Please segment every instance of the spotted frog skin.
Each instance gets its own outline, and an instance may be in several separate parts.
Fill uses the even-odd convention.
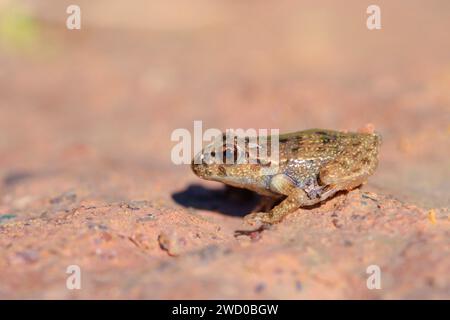
[[[378,163],[378,151],[381,141],[380,135],[373,132],[343,132],[319,129],[312,129],[277,136],[278,140],[278,157],[274,160],[271,154],[270,142],[277,137],[268,136],[263,139],[257,138],[258,143],[250,144],[247,137],[244,146],[234,140],[231,144],[226,139],[226,134],[217,137],[214,142],[204,148],[192,161],[192,171],[201,178],[221,182],[235,187],[248,189],[277,200],[284,199],[268,212],[257,212],[245,216],[245,221],[251,224],[259,223],[272,224],[280,222],[285,216],[301,207],[314,205],[332,196],[340,190],[350,190],[364,183],[374,172]],[[257,151],[262,147],[261,139],[269,146],[268,156]],[[241,158],[249,158],[254,161],[235,161]],[[231,165],[227,159],[235,160]],[[221,153],[217,158],[217,152]]]

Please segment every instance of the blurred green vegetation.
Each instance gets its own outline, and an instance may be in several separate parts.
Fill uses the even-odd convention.
[[[17,51],[31,51],[36,45],[39,38],[39,26],[36,20],[26,8],[17,4],[10,4],[0,8],[0,45],[3,49],[7,49]]]

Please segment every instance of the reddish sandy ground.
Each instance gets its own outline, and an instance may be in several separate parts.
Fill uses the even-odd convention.
[[[344,8],[335,1],[315,2],[296,1],[270,2],[189,1],[157,2],[138,1],[126,8],[122,1],[78,1],[82,9],[82,31],[65,30],[65,9],[70,2],[56,0],[33,6],[17,34],[0,25],[0,298],[146,298],[150,299],[175,298],[281,298],[286,299],[343,298],[384,299],[407,298],[450,298],[450,171],[450,68],[448,31],[450,27],[449,1],[378,1],[382,11],[382,30],[370,32],[366,27],[366,4],[349,0]],[[193,120],[202,120],[204,128],[278,128],[283,132],[316,127],[353,130],[372,122],[383,137],[379,169],[363,188],[337,196],[314,209],[301,209],[268,230],[235,237],[234,231],[247,228],[241,218],[255,206],[256,198],[247,194],[226,193],[220,184],[204,182],[194,176],[187,165],[175,166],[170,159],[172,130],[179,128],[193,129]],[[67,266],[79,265],[82,273],[82,290],[66,289]],[[381,270],[381,290],[368,290],[366,268],[377,264]],[[8,1],[0,2],[0,16],[8,10]]]

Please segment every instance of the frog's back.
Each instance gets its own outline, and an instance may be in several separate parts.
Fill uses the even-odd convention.
[[[344,132],[320,129],[312,129],[301,131],[279,135],[280,163],[294,159],[306,159],[326,161],[336,158],[340,154],[344,152],[368,152],[377,148],[379,141],[379,135],[366,133]]]

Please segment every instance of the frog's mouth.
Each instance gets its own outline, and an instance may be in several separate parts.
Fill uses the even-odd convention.
[[[250,177],[238,177],[228,176],[226,177],[219,177],[211,179],[211,180],[223,183],[232,187],[241,188],[253,191],[258,193],[262,195],[271,196],[278,195],[272,192],[268,187],[268,184],[263,181],[257,181]]]

